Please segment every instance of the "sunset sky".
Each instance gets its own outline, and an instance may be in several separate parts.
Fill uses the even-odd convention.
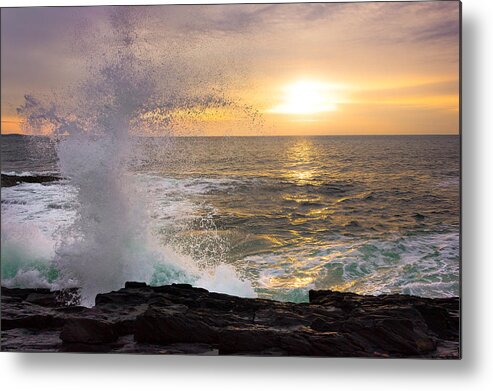
[[[204,115],[206,134],[259,135],[360,134],[458,134],[459,127],[459,3],[455,1],[436,2],[230,5],[138,7],[141,21],[138,30],[142,53],[151,60],[163,64],[160,89],[168,91],[219,89],[234,100],[259,112],[262,118],[262,130],[254,129],[246,121],[232,120],[234,114],[212,117]],[[67,88],[89,77],[87,62],[103,57],[102,39],[109,28],[110,7],[80,8],[14,8],[1,10],[1,133],[21,133],[21,121],[16,112],[26,93],[38,96],[63,95]]]

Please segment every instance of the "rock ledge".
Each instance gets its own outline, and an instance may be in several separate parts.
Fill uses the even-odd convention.
[[[195,354],[218,355],[238,354],[247,355],[358,357],[412,357],[454,359],[460,358],[459,345],[459,298],[433,299],[402,295],[362,296],[357,294],[328,291],[310,291],[310,302],[297,304],[260,299],[249,299],[211,292],[184,284],[153,287],[137,282],[127,282],[124,289],[97,295],[95,307],[90,308],[64,304],[69,294],[65,292],[51,292],[45,289],[10,289],[2,287],[1,332],[2,351],[56,351],[167,354]]]

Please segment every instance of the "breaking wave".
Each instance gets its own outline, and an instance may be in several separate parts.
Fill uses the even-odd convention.
[[[108,18],[109,32],[96,45],[106,53],[100,62],[88,64],[88,77],[72,88],[72,99],[49,101],[26,95],[24,104],[17,110],[25,120],[25,125],[32,133],[49,135],[55,144],[60,174],[69,181],[73,194],[72,201],[74,208],[70,221],[58,228],[52,254],[45,254],[51,261],[47,266],[57,271],[53,279],[44,279],[34,270],[27,270],[24,265],[16,275],[4,274],[5,285],[25,284],[28,279],[40,279],[40,285],[55,284],[58,288],[80,286],[82,303],[91,306],[97,293],[118,289],[128,280],[152,281],[156,283],[191,282],[220,291],[245,295],[255,294],[250,285],[239,277],[233,267],[221,264],[220,260],[194,258],[175,249],[158,244],[150,231],[146,195],[140,191],[128,169],[132,162],[147,157],[136,155],[135,134],[140,132],[172,138],[176,132],[186,133],[175,118],[183,116],[183,111],[199,117],[203,111],[238,106],[219,92],[209,92],[199,95],[186,89],[177,88],[164,94],[157,88],[158,78],[169,77],[171,81],[177,77],[150,58],[139,37],[140,15],[134,10],[115,9]],[[17,248],[6,236],[6,245],[14,254]],[[8,265],[23,255],[12,258],[7,251]],[[23,186],[23,190],[36,192],[34,187]],[[2,228],[3,233],[12,228]]]

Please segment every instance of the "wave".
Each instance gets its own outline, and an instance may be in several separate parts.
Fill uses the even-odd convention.
[[[242,262],[245,268],[249,268],[256,291],[266,297],[291,301],[307,301],[309,289],[328,289],[366,294],[380,294],[397,293],[431,297],[442,297],[457,296],[459,292],[459,233],[423,233],[387,239],[358,239],[335,235],[324,244],[307,245],[260,255],[248,256]]]
[[[406,293],[431,297],[453,296],[458,294],[459,261],[459,234],[444,231],[375,238],[358,236],[330,235],[311,242],[281,240],[270,243],[273,238],[241,233],[241,223],[253,228],[266,223],[273,230],[273,216],[252,215],[246,219],[240,216],[226,216],[204,201],[204,196],[222,192],[231,193],[250,189],[257,184],[255,178],[224,177],[175,178],[139,173],[133,177],[139,199],[148,206],[150,232],[144,237],[130,240],[126,251],[139,266],[139,277],[146,282],[156,285],[174,282],[193,283],[212,290],[239,295],[254,295],[288,301],[307,301],[308,289],[331,289],[369,294],[392,293]],[[49,186],[27,184],[2,190],[2,250],[2,264],[13,263],[3,255],[11,253],[10,248],[23,249],[26,245],[18,240],[14,246],[8,233],[17,229],[3,223],[33,225],[55,246],[56,227],[70,226],[77,210],[77,189],[68,182]],[[2,283],[11,285],[38,285],[42,287],[60,282],[47,277],[56,275],[53,253],[41,260],[32,256],[41,245],[34,239],[32,249],[25,253],[19,253],[13,258],[26,260],[11,267],[18,272],[3,275]],[[360,224],[354,221],[347,224],[347,230],[352,232],[364,230]],[[240,230],[219,230],[215,224],[238,227]],[[312,206],[312,202],[302,202],[297,210]],[[22,237],[35,237],[27,228]],[[284,220],[278,223],[287,230]]]
[[[150,220],[150,231],[138,237],[132,237],[124,244],[126,255],[139,268],[126,275],[124,279],[137,279],[153,285],[176,283],[191,283],[213,291],[250,297],[257,296],[250,283],[232,266],[220,262],[221,244],[212,224],[202,226],[201,243],[195,242],[190,245],[198,254],[194,254],[172,239],[174,235],[162,235],[162,229],[172,228],[175,232],[183,224],[181,229],[185,230],[199,214],[194,215],[193,211],[200,206],[179,196],[187,188],[193,195],[206,191],[207,184],[196,180],[180,182],[173,179],[142,175],[135,178],[146,191],[140,194],[155,211]],[[82,248],[58,247],[58,236],[67,234],[76,216],[78,205],[77,189],[68,182],[47,187],[39,184],[26,184],[2,190],[2,285],[10,287],[35,287],[57,289],[79,286],[79,279],[62,273],[56,258],[67,256],[73,259],[80,259],[81,273],[88,266],[83,261],[91,252]],[[109,280],[113,278],[111,272],[99,269],[95,259],[90,272],[105,274]],[[85,287],[94,295],[100,291],[100,287],[92,287],[88,280]],[[209,257],[201,248],[205,246],[209,250],[215,246],[219,249]],[[76,234],[71,238],[66,238],[67,242],[78,243]],[[101,251],[95,255],[99,257],[114,256]],[[222,181],[213,181],[218,186],[227,185]],[[88,305],[92,302],[87,297],[82,303]],[[108,286],[119,288],[115,283],[108,282]]]
[[[76,279],[66,279],[61,275],[57,264],[54,260],[56,255],[56,241],[33,224],[2,224],[2,246],[1,259],[2,285],[7,287],[32,288],[48,288],[54,290],[76,287],[80,287]],[[239,295],[245,297],[256,297],[256,294],[248,280],[239,276],[238,271],[231,265],[216,263],[208,265],[202,265],[190,256],[179,252],[171,247],[148,243],[134,243],[129,251],[133,254],[133,260],[139,264],[140,272],[138,279],[152,285],[161,285],[175,283],[190,283],[216,292]],[[90,305],[87,299],[83,304]],[[97,265],[93,267],[97,270]]]
[[[20,177],[33,177],[40,176],[59,175],[59,173],[54,171],[1,171],[1,175],[15,176]]]

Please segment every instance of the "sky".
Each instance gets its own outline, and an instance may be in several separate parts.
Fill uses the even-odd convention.
[[[157,87],[168,100],[180,94],[205,94],[209,91],[218,91],[236,104],[236,110],[215,111],[195,117],[194,122],[207,135],[318,135],[387,134],[459,134],[459,2],[453,1],[423,2],[266,4],[123,7],[135,16],[138,55],[151,65],[157,76]],[[94,67],[114,49],[109,33],[115,27],[112,17],[116,7],[54,7],[50,8],[2,8],[1,16],[1,134],[25,132],[17,108],[24,103],[24,94],[66,100],[75,85],[91,77]],[[247,114],[238,114],[238,107],[248,108]],[[261,118],[260,122],[251,120],[252,113]]]

